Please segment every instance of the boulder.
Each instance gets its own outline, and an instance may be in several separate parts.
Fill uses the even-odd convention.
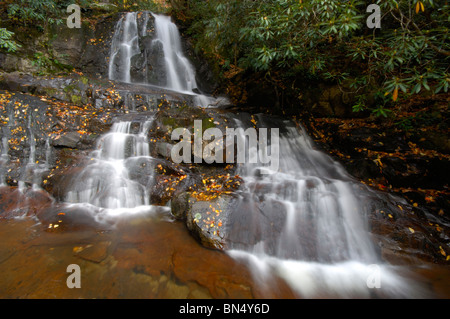
[[[185,220],[187,227],[193,236],[197,238],[205,247],[223,250],[227,247],[227,236],[228,232],[227,225],[227,220],[233,209],[236,198],[234,196],[225,194],[204,198],[199,197],[192,193],[184,192],[173,198],[171,204],[172,213],[176,218]]]
[[[80,133],[76,132],[66,132],[61,135],[55,139],[52,140],[52,145],[56,147],[61,147],[76,148],[79,143],[81,142],[82,136]]]

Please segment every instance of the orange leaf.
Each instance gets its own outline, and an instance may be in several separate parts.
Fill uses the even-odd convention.
[[[392,97],[393,101],[396,101],[398,97],[398,88],[395,88],[394,93],[393,91],[393,96]]]

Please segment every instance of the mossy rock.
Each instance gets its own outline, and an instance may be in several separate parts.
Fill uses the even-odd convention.
[[[71,93],[75,91],[76,87],[76,86],[72,84],[70,85],[66,85],[63,90],[66,93]]]
[[[81,76],[80,81],[81,79],[81,81],[84,85],[88,85],[89,83],[89,79],[87,77]]]
[[[79,95],[72,95],[71,98],[72,103],[76,105],[80,105],[84,104],[82,102],[82,97]]]

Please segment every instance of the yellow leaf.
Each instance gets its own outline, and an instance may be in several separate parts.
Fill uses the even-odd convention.
[[[415,11],[417,15],[418,14],[420,9],[420,1],[418,1],[416,5]]]
[[[73,248],[73,252],[76,253],[78,253],[82,251],[82,249],[83,251],[85,247],[77,246]]]
[[[413,228],[410,227],[408,228],[412,234],[413,233],[415,232]]]
[[[394,93],[393,91],[393,96],[392,97],[393,101],[396,101],[398,97],[398,88],[395,88]]]
[[[380,159],[379,154],[377,158],[377,159],[374,160],[374,162],[375,162],[377,166],[382,167],[383,167],[383,165]]]
[[[424,13],[424,6],[422,2],[420,1],[419,1],[421,8],[421,9]]]

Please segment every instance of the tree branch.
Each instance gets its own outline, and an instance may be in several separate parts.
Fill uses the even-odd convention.
[[[438,53],[446,56],[450,56],[450,51],[447,51],[438,47],[434,44],[425,36],[421,30],[412,19],[410,19],[403,14],[398,8],[397,10],[401,17],[401,21],[400,22],[401,24],[404,18],[408,21],[406,25],[406,27],[411,23],[414,28],[419,34],[419,35],[423,37],[425,41],[434,51]],[[410,29],[406,28],[406,30]]]

